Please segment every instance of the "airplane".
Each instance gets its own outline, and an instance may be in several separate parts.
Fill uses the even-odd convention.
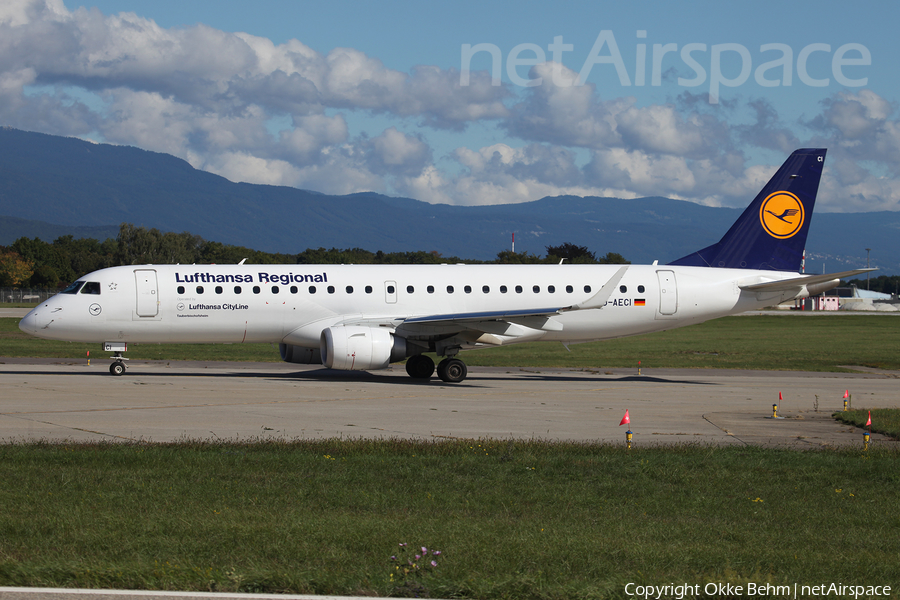
[[[875,269],[862,269],[822,275],[798,274],[827,149],[800,149],[793,152],[719,242],[667,264],[637,265],[245,265],[134,265],[106,268],[89,274],[29,312],[19,324],[21,330],[41,338],[101,344],[112,355],[111,374],[123,375],[128,343],[278,343],[282,360],[299,364],[322,364],[329,369],[378,370],[405,359],[409,376],[424,381],[436,373],[443,382],[460,383],[467,377],[467,367],[458,354],[463,350],[534,341],[556,341],[565,345],[663,331],[822,293],[838,285],[840,279]],[[443,357],[437,367],[426,351]]]

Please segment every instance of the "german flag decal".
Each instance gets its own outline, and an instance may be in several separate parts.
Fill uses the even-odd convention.
[[[634,301],[634,305],[637,306],[645,306],[645,299],[635,299]]]

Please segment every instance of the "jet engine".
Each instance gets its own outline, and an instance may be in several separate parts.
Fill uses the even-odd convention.
[[[322,364],[320,349],[280,343],[279,348],[282,360],[286,362],[300,364]]]
[[[324,329],[320,337],[320,351],[322,362],[328,368],[347,370],[374,370],[387,368],[390,363],[401,360],[407,357],[406,339],[395,336],[385,329],[361,326],[338,326]]]

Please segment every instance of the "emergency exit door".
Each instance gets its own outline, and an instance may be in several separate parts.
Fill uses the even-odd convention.
[[[397,303],[397,285],[395,281],[385,281],[385,299],[386,303],[391,304]]]

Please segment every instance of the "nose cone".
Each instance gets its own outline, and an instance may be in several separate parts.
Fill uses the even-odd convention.
[[[20,320],[19,327],[23,332],[34,335],[37,328],[37,315],[38,307],[30,311],[27,315]]]

